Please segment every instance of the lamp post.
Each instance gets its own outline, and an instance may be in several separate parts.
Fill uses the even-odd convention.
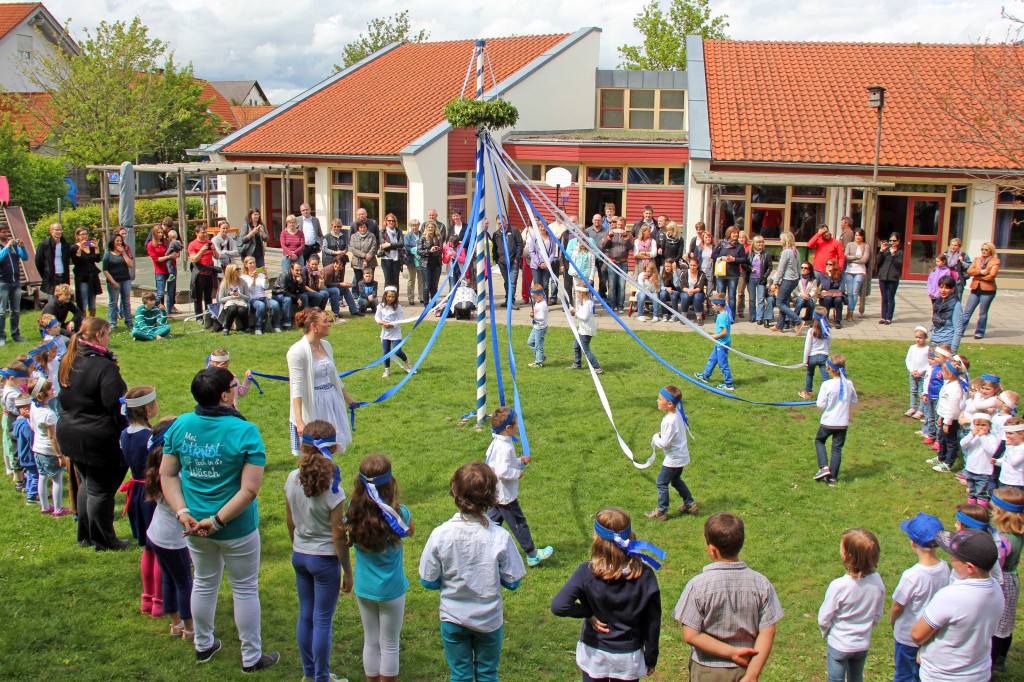
[[[876,256],[876,251],[874,247],[875,239],[877,207],[876,209],[877,186],[872,186],[865,195],[871,199],[865,202],[865,213],[868,219],[868,226],[866,242],[869,246],[870,255],[867,272],[869,276],[864,278],[859,304],[859,313],[863,316],[866,299],[870,292],[871,286],[870,274],[873,270]],[[877,110],[877,121],[874,160],[872,178],[873,183],[877,183],[882,130],[882,118],[885,101],[885,88],[881,86],[869,86],[867,88],[869,106]]]

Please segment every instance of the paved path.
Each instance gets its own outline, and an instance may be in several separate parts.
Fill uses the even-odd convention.
[[[898,290],[895,316],[892,325],[878,325],[880,305],[876,286],[868,300],[863,320],[856,315],[853,321],[844,321],[843,329],[836,331],[840,338],[854,340],[892,340],[912,342],[914,326],[930,326],[931,308],[924,283],[903,282]],[[964,343],[997,344],[1020,344],[1024,339],[1024,290],[1000,290],[990,310],[989,327],[985,340],[977,341],[972,338],[977,318],[977,312],[965,336]],[[133,309],[142,302],[138,297],[143,290],[155,288],[151,259],[139,258],[137,267],[136,282],[132,303]],[[633,330],[671,331],[691,334],[689,328],[676,321],[666,323],[638,322],[635,314],[627,319]],[[733,334],[777,335],[740,317],[733,327]],[[280,271],[280,250],[270,249],[266,258],[268,275],[276,277]],[[617,323],[606,313],[602,311],[597,315],[598,328],[603,331],[621,331]],[[530,325],[529,306],[525,305],[513,312],[513,325]],[[560,310],[552,309],[549,319],[552,327],[567,327],[565,316]],[[503,300],[504,291],[500,274],[494,269],[494,281],[502,294],[495,298]],[[413,314],[422,310],[422,306],[406,306],[407,311]],[[383,283],[383,272],[378,268],[375,279]],[[177,307],[183,312],[191,308],[187,304],[179,303]],[[505,320],[505,309],[499,311],[499,322]],[[405,305],[404,276],[401,301]],[[713,323],[705,328],[713,333]],[[100,305],[106,303],[101,296]]]

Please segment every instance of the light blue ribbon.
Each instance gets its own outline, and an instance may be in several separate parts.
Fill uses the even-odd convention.
[[[364,484],[368,495],[380,510],[391,528],[396,534],[403,538],[407,537],[409,528],[400,513],[388,504],[380,497],[377,486],[386,484],[392,477],[391,469],[384,473],[372,478],[365,477],[361,472],[358,479]]]
[[[306,445],[312,445],[324,456],[328,458],[332,458],[332,454],[329,447],[337,445],[336,436],[327,436],[319,439],[315,439],[311,436],[304,433],[301,438],[301,442]]]
[[[612,542],[624,552],[628,557],[636,557],[655,570],[660,569],[661,565],[660,560],[665,560],[666,551],[650,543],[630,538],[632,528],[628,526],[621,531],[613,531],[604,527],[595,520],[594,525],[595,534],[602,539]],[[654,555],[654,558],[643,553],[648,552]]]
[[[840,375],[840,385],[839,398],[841,401],[844,397],[844,390],[847,379],[844,366],[841,366],[834,363],[830,359],[826,359],[826,366]]]
[[[816,312],[813,313],[813,318],[818,321],[824,339],[831,339],[831,328],[826,317]]]

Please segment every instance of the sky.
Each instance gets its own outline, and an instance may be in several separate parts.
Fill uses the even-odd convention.
[[[548,33],[570,33],[588,25],[602,28],[600,68],[618,68],[617,46],[640,43],[640,34],[631,24],[645,0],[522,0],[500,3],[463,0],[455,13],[451,0],[379,0],[373,3],[332,0],[152,0],[140,4],[137,0],[43,0],[46,7],[61,23],[69,19],[75,36],[103,21],[130,20],[137,14],[153,35],[171,44],[178,62],[192,62],[196,76],[211,80],[258,80],[273,104],[279,104],[328,77],[340,60],[342,46],[358,37],[371,19],[408,9],[414,30],[428,29],[431,41]],[[1010,24],[1000,16],[1002,5],[1024,16],[1024,0],[789,0],[710,0],[714,15],[727,15],[730,25],[726,33],[733,39],[770,40],[886,42],[968,42],[1006,39]]]

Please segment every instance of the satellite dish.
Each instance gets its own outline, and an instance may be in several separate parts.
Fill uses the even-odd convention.
[[[572,175],[570,171],[562,167],[556,167],[548,170],[545,176],[545,180],[546,184],[552,187],[568,187],[572,185]]]

